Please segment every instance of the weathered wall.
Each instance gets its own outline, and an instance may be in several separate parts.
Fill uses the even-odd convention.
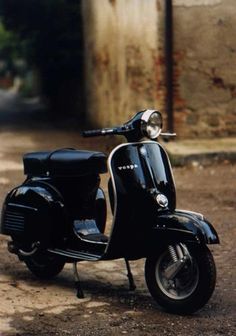
[[[147,108],[156,108],[164,112],[165,83],[164,79],[165,65],[163,54],[164,46],[164,20],[165,0],[83,0],[83,9],[86,64],[87,111],[89,120],[96,126],[107,126],[121,123],[139,110]],[[204,137],[223,136],[236,134],[236,37],[235,33],[236,21],[236,0],[173,0],[174,34],[174,119],[175,129],[179,136],[186,137],[192,137],[199,136]]]
[[[161,66],[163,59],[159,50],[158,50],[160,42],[158,38],[159,14],[158,1],[154,0],[83,0],[83,6],[86,66],[87,108],[89,119],[94,125],[101,126],[123,123],[137,111],[147,108],[158,108],[162,110],[164,85],[163,84],[163,67]]]
[[[236,21],[236,0],[174,0],[174,9],[175,59],[176,64],[175,69],[175,121],[176,131],[186,137],[191,137],[197,135],[204,137],[213,136],[217,136],[236,135],[236,37],[235,33]]]

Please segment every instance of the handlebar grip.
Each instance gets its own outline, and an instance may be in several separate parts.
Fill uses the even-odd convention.
[[[88,137],[103,136],[107,135],[118,134],[118,130],[120,129],[117,128],[102,128],[104,129],[91,130],[85,131],[82,133],[83,137]]]
[[[83,137],[93,137],[103,135],[103,133],[101,129],[96,129],[98,130],[93,130],[83,131],[82,133]]]

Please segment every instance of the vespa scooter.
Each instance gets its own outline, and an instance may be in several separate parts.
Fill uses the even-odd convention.
[[[1,233],[11,237],[7,249],[19,257],[33,274],[40,278],[49,278],[58,275],[67,261],[73,263],[78,285],[78,296],[84,296],[79,282],[76,264],[80,260],[93,261],[125,258],[131,290],[136,288],[128,261],[146,257],[145,270],[145,277],[148,288],[154,299],[166,310],[173,313],[184,314],[193,313],[207,303],[214,290],[216,278],[215,263],[207,245],[219,243],[218,235],[212,225],[199,213],[176,209],[176,192],[170,163],[167,155],[161,144],[156,141],[159,135],[172,136],[162,132],[162,116],[157,110],[145,110],[138,113],[122,126],[83,132],[84,137],[104,136],[113,134],[125,136],[128,141],[113,149],[108,158],[101,152],[67,149],[62,149],[50,152],[36,152],[23,155],[24,171],[27,177],[23,184],[15,188],[6,196],[1,217]],[[111,208],[114,215],[112,227],[108,237],[104,233],[106,221],[106,202],[104,193],[100,186],[100,174],[107,172],[107,165],[110,173],[110,179],[108,185]]]

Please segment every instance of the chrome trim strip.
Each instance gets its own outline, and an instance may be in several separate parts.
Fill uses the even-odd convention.
[[[187,214],[191,214],[196,216],[200,218],[202,220],[204,220],[204,216],[200,213],[192,211],[180,209],[177,209],[174,211]]]
[[[68,257],[79,259],[94,261],[100,260],[101,258],[101,256],[99,255],[95,255],[87,253],[79,252],[71,250],[67,251],[68,250],[52,249],[48,249],[47,251],[51,253],[58,254],[63,256]]]
[[[141,117],[141,121],[142,120],[146,122],[148,122],[149,119],[151,115],[155,112],[161,113],[157,110],[151,110],[147,109],[149,110],[145,110],[142,115]]]
[[[25,250],[19,249],[19,251],[20,255],[25,256],[30,256],[34,254],[35,254],[35,253],[38,249],[38,247],[35,247],[32,251],[28,252],[24,251]]]
[[[32,207],[23,205],[12,203],[8,203],[7,206],[11,206],[24,209],[36,211],[35,212],[39,211],[37,210],[39,209]]]

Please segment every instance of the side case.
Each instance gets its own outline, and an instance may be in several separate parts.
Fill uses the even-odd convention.
[[[39,242],[42,248],[52,247],[58,240],[62,239],[65,228],[65,215],[63,201],[59,193],[52,187],[48,184],[41,181],[29,181],[17,187],[7,194],[3,207],[0,231],[2,234],[11,236],[13,240],[24,246],[31,246],[32,243]]]

